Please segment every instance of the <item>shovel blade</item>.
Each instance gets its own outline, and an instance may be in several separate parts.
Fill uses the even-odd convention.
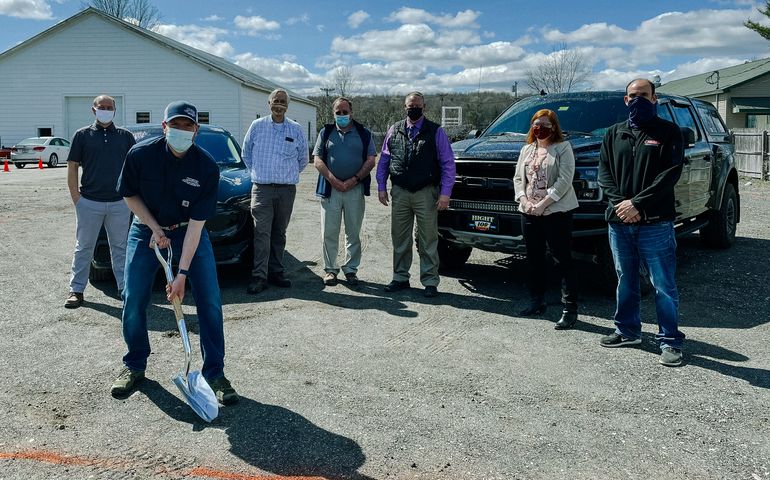
[[[177,387],[187,403],[197,415],[207,422],[213,421],[218,415],[218,402],[213,391],[203,376],[200,371],[193,371],[186,377],[180,372],[175,375],[172,380]]]

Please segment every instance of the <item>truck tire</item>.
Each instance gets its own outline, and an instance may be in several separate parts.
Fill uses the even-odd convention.
[[[461,267],[466,263],[470,256],[472,251],[472,247],[464,247],[455,245],[440,237],[438,243],[438,252],[440,260],[440,264],[442,268],[451,269],[456,269]]]
[[[92,283],[97,283],[104,282],[110,280],[113,276],[112,269],[95,269],[92,263],[89,272],[89,281]]]
[[[611,251],[609,244],[602,246],[596,256],[595,262],[599,270],[599,279],[601,283],[601,291],[609,296],[615,296],[618,282],[617,276]],[[640,273],[640,293],[643,298],[655,290],[647,273],[643,270]]]
[[[738,212],[738,201],[736,192],[734,186],[730,183],[726,183],[723,198],[719,210],[710,212],[710,217],[708,225],[700,229],[701,240],[707,245],[714,248],[729,248],[735,241]]]

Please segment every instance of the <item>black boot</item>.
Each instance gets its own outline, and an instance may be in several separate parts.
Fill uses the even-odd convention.
[[[569,329],[573,327],[577,320],[577,312],[564,310],[561,317],[559,321],[555,324],[554,329],[559,330],[564,330]]]

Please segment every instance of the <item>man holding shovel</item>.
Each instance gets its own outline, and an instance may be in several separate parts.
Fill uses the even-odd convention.
[[[196,107],[186,102],[173,102],[166,107],[163,124],[165,136],[139,144],[129,151],[118,184],[118,190],[135,216],[128,238],[123,298],[124,304],[122,319],[124,339],[129,350],[123,358],[124,368],[111,387],[112,396],[124,396],[130,393],[138,381],[143,379],[150,348],[147,326],[146,310],[150,302],[153,280],[159,266],[152,244],[162,249],[172,245],[174,251],[181,252],[178,272],[166,289],[169,300],[184,298],[186,283],[189,279],[197,310],[203,359],[202,373],[221,403],[226,405],[238,402],[238,396],[224,375],[224,344],[222,307],[212,246],[204,226],[206,220],[215,215],[219,173],[218,166],[208,153],[193,143],[198,127]]]

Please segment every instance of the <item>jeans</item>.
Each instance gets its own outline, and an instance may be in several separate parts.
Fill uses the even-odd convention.
[[[546,290],[546,245],[556,262],[556,269],[561,278],[561,300],[566,312],[577,313],[577,281],[573,264],[571,248],[572,226],[572,212],[557,212],[544,216],[521,215],[521,224],[526,246],[528,270],[527,282],[532,300],[543,304]]]
[[[133,370],[145,371],[150,350],[146,311],[151,299],[153,281],[160,264],[153,249],[148,247],[152,233],[147,226],[134,222],[129,230],[125,271],[125,286],[123,292],[124,305],[122,318],[123,334],[128,350],[123,359],[124,365]],[[223,315],[214,256],[208,234],[204,227],[201,233],[200,242],[190,264],[187,282],[191,290],[196,306],[200,333],[200,345],[203,358],[202,372],[204,377],[211,380],[223,376],[224,360],[224,352]],[[181,253],[186,227],[164,232],[170,240],[177,262]]]
[[[609,239],[618,280],[617,292],[617,306],[614,318],[617,333],[627,338],[634,339],[641,337],[640,305],[641,301],[639,272],[642,265],[646,268],[655,289],[655,302],[659,329],[656,338],[662,347],[681,349],[685,336],[678,328],[678,317],[679,299],[675,280],[676,258],[676,243],[673,222],[638,225],[609,222]]]

